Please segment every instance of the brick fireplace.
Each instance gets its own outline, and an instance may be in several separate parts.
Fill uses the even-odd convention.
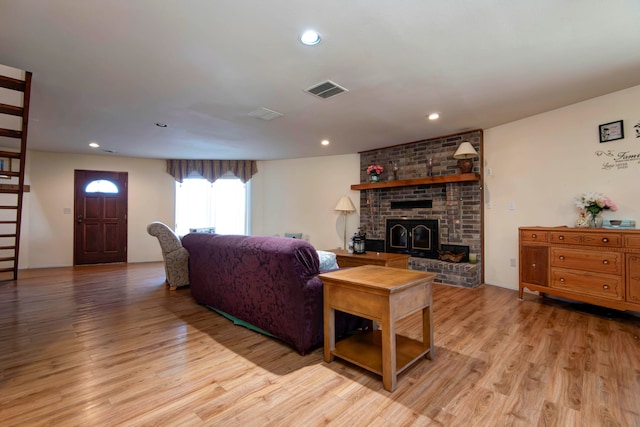
[[[438,259],[439,239],[439,227],[438,220],[417,218],[411,219],[394,219],[388,218],[386,222],[385,233],[385,252],[389,252],[409,254],[415,257]]]
[[[438,221],[438,245],[449,247],[468,247],[469,253],[477,254],[478,263],[474,264],[467,262],[453,263],[431,258],[412,256],[409,263],[411,269],[439,273],[436,282],[467,287],[476,287],[483,281],[482,266],[482,184],[480,179],[470,181],[438,182],[438,177],[452,177],[460,174],[456,159],[452,157],[461,141],[470,141],[481,157],[475,159],[472,172],[481,176],[482,154],[482,130],[475,130],[469,132],[432,139],[418,141],[364,152],[360,153],[360,179],[363,184],[368,183],[367,166],[377,164],[384,166],[380,184],[373,188],[360,189],[360,223],[367,235],[367,239],[387,240],[386,224],[388,219],[421,220]],[[414,185],[411,180],[424,178],[429,176],[435,177],[432,183]],[[386,186],[388,181],[396,181],[404,185],[395,186],[391,182]],[[396,174],[393,173],[394,164],[398,169]]]

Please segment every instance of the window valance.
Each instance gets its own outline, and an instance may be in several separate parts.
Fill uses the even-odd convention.
[[[182,183],[184,179],[194,172],[200,175],[212,183],[227,173],[231,173],[245,183],[255,174],[258,172],[257,168],[256,161],[252,160],[198,160],[174,159],[172,160],[167,160],[167,172],[174,177],[176,181]]]

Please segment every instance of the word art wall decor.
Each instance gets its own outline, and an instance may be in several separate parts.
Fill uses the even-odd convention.
[[[602,169],[606,170],[621,169],[627,169],[631,165],[640,165],[640,152],[623,151],[615,152],[612,150],[599,150],[595,152],[597,157],[603,157],[604,161],[602,164]]]

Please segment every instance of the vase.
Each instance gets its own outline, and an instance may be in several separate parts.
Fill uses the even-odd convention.
[[[374,172],[370,173],[369,178],[370,182],[379,182],[380,179],[379,174],[373,173]]]
[[[589,211],[588,218],[589,228],[602,228],[603,222],[602,218],[598,214],[594,214],[590,212]]]

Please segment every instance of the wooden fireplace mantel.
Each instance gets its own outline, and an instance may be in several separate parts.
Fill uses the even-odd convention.
[[[351,185],[351,190],[358,190],[377,189],[412,186],[440,184],[462,182],[471,182],[480,181],[481,177],[479,173],[468,173],[464,174],[459,174],[427,177],[421,178],[375,182]]]

